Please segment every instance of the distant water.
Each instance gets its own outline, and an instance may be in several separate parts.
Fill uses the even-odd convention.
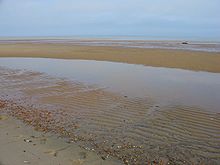
[[[141,48],[145,48],[166,49],[187,50],[195,51],[216,52],[220,52],[220,42],[218,41],[200,41],[170,40],[147,40],[144,38],[132,38],[126,37],[122,38],[118,37],[110,38],[83,38],[77,37],[73,38],[69,37],[65,38],[60,37],[58,38],[53,37],[51,38],[4,38],[0,39],[0,43],[37,43],[35,44],[42,43],[55,43],[70,44],[74,45],[95,46],[111,46],[122,47]],[[183,42],[187,42],[187,44],[183,44]]]

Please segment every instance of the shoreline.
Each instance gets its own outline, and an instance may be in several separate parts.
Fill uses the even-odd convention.
[[[117,62],[133,64],[138,64],[155,67],[161,67],[176,68],[197,71],[205,71],[209,72],[220,73],[220,67],[219,63],[220,59],[220,53],[212,52],[204,52],[184,50],[180,50],[143,48],[137,48],[110,46],[87,46],[70,44],[56,43],[6,43],[0,43],[0,57],[29,57],[33,58],[37,57],[42,58],[72,59],[91,60]]]
[[[103,159],[108,160],[112,157],[121,161],[125,164],[142,164],[149,161],[156,164],[169,162],[171,164],[197,164],[201,163],[208,164],[214,164],[220,160],[219,154],[220,150],[215,147],[219,145],[219,138],[220,118],[219,113],[209,112],[196,106],[186,106],[179,104],[171,104],[165,105],[148,98],[131,98],[127,96],[86,85],[76,82],[52,77],[36,72],[2,69],[0,74],[2,81],[1,85],[2,91],[0,99],[0,114],[7,114],[16,118],[31,126],[36,130],[44,132],[49,132],[57,134],[74,142],[82,147],[91,151],[95,151]]]

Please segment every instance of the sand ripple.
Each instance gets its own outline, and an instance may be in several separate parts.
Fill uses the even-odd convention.
[[[122,160],[125,164],[144,164],[151,163],[160,164],[169,162],[171,164],[218,164],[220,161],[220,114],[216,113],[212,113],[199,108],[180,105],[161,105],[148,98],[132,98],[121,94],[113,93],[104,89],[79,83],[71,82],[67,80],[55,78],[43,74],[17,70],[12,70],[0,68],[0,83],[1,95],[0,110],[4,111],[14,116],[35,127],[35,129],[42,131],[50,131],[69,138],[71,142],[76,142],[86,149],[95,151],[105,159],[111,156],[117,157]]]

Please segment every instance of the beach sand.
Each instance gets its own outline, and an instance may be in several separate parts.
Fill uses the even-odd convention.
[[[59,164],[63,165],[94,164],[155,164],[218,164],[220,160],[220,114],[197,107],[177,104],[163,105],[149,97],[143,98],[129,97],[120,93],[108,91],[102,88],[51,76],[41,73],[24,70],[9,69],[0,67],[0,146],[0,165],[13,164]],[[220,72],[220,53],[214,53],[190,51],[114,47],[98,46],[82,46],[69,44],[27,43],[0,43],[0,57],[32,57],[78,59],[123,62],[128,63],[162,67],[178,68],[199,71]]]
[[[51,58],[74,59],[97,60],[101,61],[105,61],[122,62],[134,64],[141,64],[149,66],[161,67],[178,68],[199,71],[220,72],[220,53],[208,52],[187,51],[181,50],[155,49],[133,48],[118,47],[104,46],[83,46],[71,44],[53,43],[8,43],[0,42],[0,57],[34,57]]]
[[[53,77],[40,73],[21,70],[15,70],[0,68],[0,75],[1,99],[2,101],[1,112],[14,117],[42,132],[52,132],[70,140],[87,150],[94,151],[103,159],[108,160],[111,156],[116,158],[125,164],[143,164],[147,163],[164,164],[168,163],[171,164],[216,164],[220,161],[220,143],[219,139],[220,133],[220,114],[212,112],[193,106],[173,105],[175,104],[165,105],[161,104],[149,98],[134,98],[111,92],[104,89]]]
[[[83,165],[81,164],[89,165],[107,164],[109,165],[116,164],[120,164],[120,162],[113,160],[103,160],[95,153],[81,148],[74,143],[70,143],[54,135],[48,133],[44,133],[33,130],[31,127],[26,125],[20,121],[16,119],[6,115],[0,115],[0,165],[26,165],[24,164],[38,165]]]

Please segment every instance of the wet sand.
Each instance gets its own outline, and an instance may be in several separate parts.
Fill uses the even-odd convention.
[[[218,111],[214,112],[195,106],[188,106],[180,104],[163,104],[149,97],[131,97],[114,92],[92,85],[88,85],[66,79],[49,76],[42,73],[16,69],[9,69],[0,67],[0,129],[1,133],[0,138],[1,145],[0,150],[0,164],[23,164],[56,164],[122,164],[183,164],[220,164],[220,115]],[[178,68],[199,71],[204,71],[220,73],[220,53],[177,50],[128,48],[115,46],[91,46],[60,43],[6,43],[0,42],[0,57],[31,57],[79,59],[121,62],[161,67]],[[13,159],[6,159],[9,154],[13,155]],[[46,144],[40,140],[46,138]]]
[[[116,158],[125,164],[145,164],[149,163],[162,164],[218,164],[220,161],[220,114],[196,107],[179,105],[178,104],[164,105],[154,101],[150,97],[144,98],[132,98],[100,88],[49,76],[41,73],[1,68],[0,77],[1,99],[4,104],[0,107],[2,113],[15,117],[32,126],[38,131],[55,133],[77,144],[87,150],[96,152],[102,159],[107,160],[112,156]]]
[[[33,130],[31,127],[26,125],[20,121],[5,114],[0,116],[0,133],[1,131],[0,138],[0,164],[3,165],[25,165],[23,164],[40,165],[83,165],[81,164],[90,165],[106,164],[110,165],[115,164],[120,164],[120,162],[115,160],[104,160],[95,153],[81,148],[74,143],[70,143],[58,137],[48,133],[44,133]]]
[[[39,42],[35,43],[28,43],[28,41],[22,41],[22,43],[9,43],[1,41],[0,46],[0,57],[34,57],[51,58],[74,59],[97,60],[101,61],[105,61],[122,62],[134,64],[141,64],[149,66],[161,67],[178,68],[199,71],[220,72],[220,52],[205,52],[193,51],[179,50],[157,49],[133,48],[128,48],[117,46],[94,46],[78,45],[70,43],[43,43]]]

